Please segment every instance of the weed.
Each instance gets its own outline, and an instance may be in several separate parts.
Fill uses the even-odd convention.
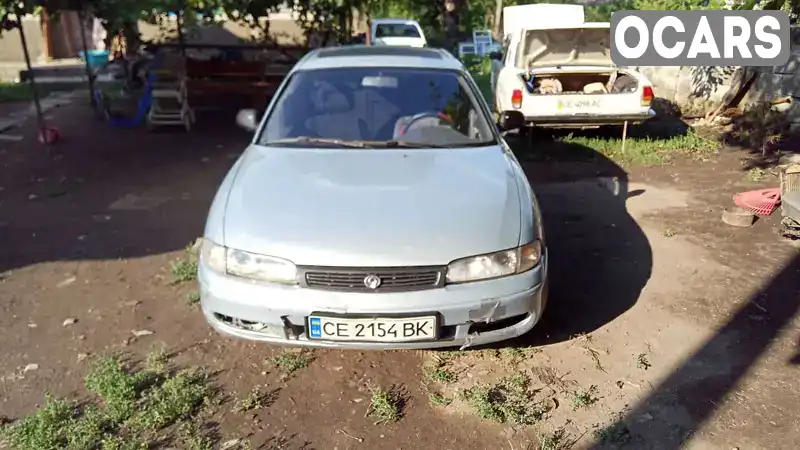
[[[75,408],[74,404],[65,400],[54,399],[46,393],[44,405],[40,409],[16,423],[1,430],[0,436],[13,448],[24,450],[51,450],[60,449],[66,446],[69,427],[73,419]]]
[[[133,372],[123,365],[118,357],[104,356],[93,361],[84,381],[87,390],[97,395],[102,401],[102,407],[90,404],[80,408],[69,400],[55,399],[46,394],[44,405],[35,412],[16,423],[0,430],[0,436],[13,448],[21,450],[44,450],[57,449],[80,450],[94,449],[131,450],[146,449],[151,443],[147,436],[181,419],[187,419],[196,414],[200,406],[208,400],[212,394],[205,375],[196,371],[182,371],[172,375],[166,372],[167,359],[165,350],[155,350],[148,355],[144,368]],[[205,447],[190,447],[200,449]]]
[[[245,412],[263,408],[270,406],[274,400],[277,391],[264,391],[260,386],[256,386],[243,398],[237,400],[234,408],[234,412]]]
[[[114,436],[103,439],[101,449],[104,450],[146,450],[150,448],[149,444],[147,441],[140,438]]]
[[[665,237],[672,237],[678,234],[675,230],[668,228],[662,232],[662,235]]]
[[[193,421],[183,421],[180,425],[178,430],[183,446],[186,450],[213,450],[213,440],[207,435],[203,431],[197,423]]]
[[[156,431],[175,422],[179,419],[185,418],[200,408],[204,402],[211,394],[206,375],[198,371],[184,370],[168,378],[161,384],[151,389],[141,403],[141,407],[131,419],[131,425],[134,430],[149,431]]]
[[[187,294],[187,300],[190,305],[194,305],[200,302],[200,293],[196,291],[192,291]]]
[[[452,400],[448,398],[437,392],[429,393],[429,400],[432,405],[439,406],[447,406],[451,404]]]
[[[529,359],[535,354],[541,352],[541,349],[534,347],[509,347],[497,350],[496,357],[514,366],[515,366],[523,362],[524,360]]]
[[[596,438],[603,444],[609,444],[619,446],[625,445],[630,441],[631,437],[630,431],[623,421],[615,421],[613,424],[595,431]]]
[[[758,182],[764,179],[767,174],[763,169],[757,167],[750,169],[747,173],[747,177],[750,181],[757,182]]]
[[[161,374],[165,372],[169,359],[169,353],[165,347],[161,347],[159,348],[154,348],[148,353],[145,364],[147,370],[156,374]]]
[[[548,434],[541,434],[539,437],[539,450],[565,450],[573,446],[567,441],[568,435],[564,427],[560,427],[552,433]]]
[[[127,419],[133,414],[140,385],[138,378],[126,372],[118,358],[111,356],[104,356],[93,361],[84,381],[87,389],[98,396],[103,400],[109,418],[115,422],[121,422]]]
[[[424,368],[424,374],[428,380],[444,384],[449,384],[457,381],[457,376],[452,371],[447,368],[447,365],[451,359],[439,357],[435,359],[434,363],[429,365]]]
[[[294,351],[284,351],[270,359],[270,362],[280,369],[286,377],[290,376],[299,370],[307,368],[314,358],[313,353],[309,351],[303,350],[298,352]]]
[[[636,364],[637,368],[644,370],[648,370],[651,366],[651,364],[648,359],[646,353],[642,353],[637,356],[637,362]]]
[[[181,258],[171,263],[171,270],[174,282],[177,283],[192,281],[197,278],[198,262],[190,257],[188,258]]]
[[[482,418],[503,423],[507,422],[516,425],[531,425],[542,419],[549,410],[535,399],[536,392],[530,389],[530,378],[522,373],[501,379],[495,386],[478,386],[462,391],[462,397],[476,412]]]
[[[392,390],[385,390],[379,387],[370,386],[371,398],[371,402],[367,411],[367,416],[373,416],[377,419],[375,424],[379,424],[389,422],[396,422],[401,418],[403,401],[397,393]]]
[[[587,389],[581,392],[577,392],[573,393],[572,401],[573,405],[573,411],[582,408],[586,409],[596,403],[599,399],[597,396],[598,391],[598,387],[596,385],[592,385]]]

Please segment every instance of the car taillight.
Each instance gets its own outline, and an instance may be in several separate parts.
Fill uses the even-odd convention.
[[[651,86],[644,86],[643,89],[642,94],[642,98],[641,102],[642,106],[649,106],[651,103],[653,99],[654,95],[653,90]]]
[[[512,103],[512,107],[515,109],[520,109],[521,107],[523,97],[522,95],[522,91],[517,89],[515,89],[512,94],[512,98],[511,99]]]

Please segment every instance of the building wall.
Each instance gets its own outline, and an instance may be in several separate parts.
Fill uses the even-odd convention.
[[[24,62],[24,58],[19,33],[16,29],[11,31],[3,32],[0,36],[0,63],[17,63]],[[39,19],[31,17],[23,19],[23,28],[29,52],[32,62],[37,62],[43,54],[44,50],[44,43],[42,37],[42,33]]]

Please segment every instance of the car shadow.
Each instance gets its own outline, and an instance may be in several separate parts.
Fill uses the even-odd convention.
[[[513,137],[506,138],[514,150],[528,177],[542,210],[549,261],[549,301],[542,319],[532,332],[516,340],[515,345],[538,345],[563,341],[580,334],[590,333],[614,320],[633,306],[650,277],[653,263],[651,247],[645,234],[626,208],[626,199],[645,193],[642,189],[630,191],[627,172],[615,162],[587,147],[571,143],[558,143],[559,155],[551,155],[543,160],[532,161],[528,146]],[[535,151],[547,153],[546,143],[542,143]]]

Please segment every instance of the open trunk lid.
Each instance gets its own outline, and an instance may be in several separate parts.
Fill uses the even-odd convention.
[[[547,27],[538,27],[534,29],[528,29],[524,31],[522,51],[517,54],[517,66],[523,68],[555,67],[564,66],[589,66],[612,67],[610,44],[610,23],[586,23],[574,25]]]
[[[537,3],[534,4],[507,6],[503,8],[503,34],[507,35],[521,30],[544,27],[555,24],[559,26],[582,25],[585,20],[584,9],[583,5],[575,4],[557,4]]]

